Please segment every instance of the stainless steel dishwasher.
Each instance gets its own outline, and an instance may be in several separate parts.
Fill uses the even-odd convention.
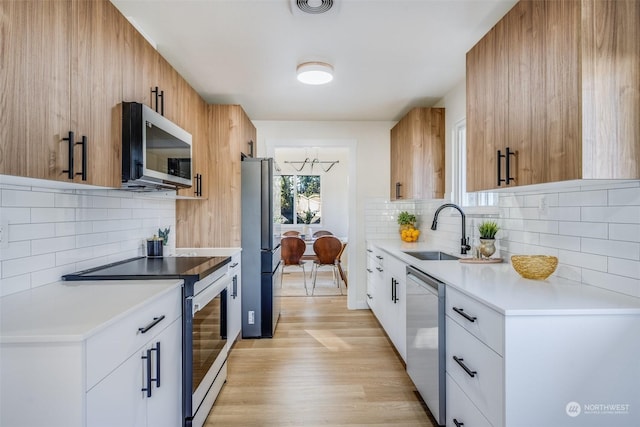
[[[446,405],[445,348],[445,284],[425,273],[408,265],[407,270],[406,290],[407,316],[406,322],[407,334],[407,371],[434,418],[439,425],[445,425],[446,419],[445,409]]]

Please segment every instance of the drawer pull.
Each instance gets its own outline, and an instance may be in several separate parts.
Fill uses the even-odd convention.
[[[477,373],[477,371],[472,371],[463,363],[464,359],[463,358],[459,358],[455,356],[453,356],[454,361],[465,370],[465,371],[469,376],[473,378]]]
[[[471,322],[475,322],[476,319],[477,321],[477,317],[466,314],[462,308],[453,307],[453,310],[457,313],[462,316],[467,320]]]
[[[456,421],[458,420],[454,418],[453,420],[453,424],[454,423],[456,427],[460,427],[464,426],[464,423],[462,422]]]
[[[366,269],[368,273],[373,273],[373,270],[372,270],[368,268]]]
[[[367,298],[371,300],[372,298],[371,294],[367,293],[366,296],[367,294]]]
[[[382,256],[376,255],[376,258],[381,260],[384,258]]]
[[[378,267],[376,267],[376,270],[380,272],[383,272],[384,270],[382,268]]]
[[[365,250],[369,253],[370,253],[374,252],[370,249],[367,249]]]
[[[147,332],[165,318],[165,315],[163,315],[159,317],[154,317],[152,322],[151,322],[147,325],[144,327],[139,328],[138,331],[139,332],[143,334]]]
[[[235,263],[234,263],[230,265],[230,269],[232,269],[236,267],[237,265],[238,267],[238,262],[237,262]]]

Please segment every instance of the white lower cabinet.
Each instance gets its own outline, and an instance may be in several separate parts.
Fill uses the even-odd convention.
[[[465,426],[474,427],[493,427],[489,422],[461,389],[451,376],[447,374],[446,385],[446,427],[461,427]]]
[[[577,310],[551,310],[536,314],[515,312],[503,315],[481,302],[447,286],[446,300],[447,427],[489,426],[500,427],[578,426],[583,427],[622,426],[630,427],[640,425],[640,413],[632,408],[640,408],[640,394],[637,387],[640,382],[640,339],[636,338],[640,326],[640,316],[632,313],[584,312]]]
[[[100,323],[91,329],[84,338],[75,331],[83,331],[84,324],[64,325],[68,333],[57,335],[55,327],[43,337],[26,341],[15,340],[9,344],[0,340],[2,369],[0,380],[2,391],[0,422],[1,427],[144,427],[174,427],[182,425],[182,288],[176,286],[112,318],[103,317],[99,299],[93,301],[94,306],[87,305],[76,318],[101,318]],[[76,285],[83,288],[112,286],[106,281],[99,284]],[[151,397],[142,389],[147,387],[149,377],[151,381]],[[117,298],[111,298],[105,305],[118,305]],[[126,290],[123,290],[122,301],[127,299]],[[146,364],[149,353],[151,369]],[[65,293],[66,297],[73,298],[72,293]]]
[[[231,347],[240,334],[241,330],[242,315],[241,302],[241,254],[238,252],[232,256],[232,259],[229,265],[227,274],[233,278],[233,279],[227,289],[227,328],[228,346]]]
[[[367,299],[369,306],[399,353],[406,362],[406,264],[396,258],[374,246],[367,246]]]
[[[181,402],[181,317],[174,321],[94,387],[87,392],[87,427],[137,426],[144,427],[175,427],[181,424],[182,413]]]

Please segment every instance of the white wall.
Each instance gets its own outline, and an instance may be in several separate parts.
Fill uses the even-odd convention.
[[[366,262],[365,253],[365,226],[364,221],[365,201],[370,198],[388,197],[389,185],[389,149],[390,129],[396,122],[302,122],[254,121],[257,131],[258,155],[273,155],[273,147],[286,146],[315,147],[340,146],[349,148],[349,226],[348,235],[349,285],[348,304],[349,308],[366,308],[366,278],[364,274]]]
[[[52,188],[56,184],[38,180],[38,186],[34,186],[34,180],[24,178],[10,177],[11,184],[0,183],[0,223],[3,227],[2,242],[0,246],[0,296],[9,294],[59,281],[62,275],[104,264],[138,256],[146,255],[146,239],[156,234],[159,228],[171,228],[169,243],[164,253],[171,253],[175,247],[175,199],[150,199],[143,195],[117,190],[87,190]]]

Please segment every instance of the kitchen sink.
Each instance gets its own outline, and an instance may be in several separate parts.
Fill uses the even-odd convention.
[[[461,257],[438,251],[405,251],[404,253],[408,255],[412,256],[420,260],[457,260]]]

